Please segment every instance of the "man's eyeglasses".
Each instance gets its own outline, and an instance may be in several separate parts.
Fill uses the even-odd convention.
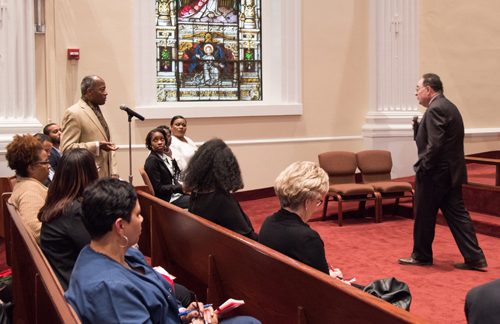
[[[46,166],[51,163],[49,162],[48,158],[46,161],[36,162],[34,163],[36,164],[40,164]]]

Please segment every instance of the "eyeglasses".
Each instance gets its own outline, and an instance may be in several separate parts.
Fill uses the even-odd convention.
[[[324,200],[320,199],[319,200],[316,204],[317,207],[322,205],[323,201]]]
[[[35,162],[35,164],[38,164],[46,166],[51,163],[49,161],[48,159],[45,161],[39,162]]]
[[[419,87],[417,84],[416,91],[417,92],[418,92],[422,89],[427,88],[427,86]]]

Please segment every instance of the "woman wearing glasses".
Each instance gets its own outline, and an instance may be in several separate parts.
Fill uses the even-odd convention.
[[[37,139],[30,135],[15,135],[13,141],[7,145],[6,159],[10,168],[15,171],[17,179],[11,196],[8,203],[14,206],[17,212],[18,212],[39,245],[41,224],[37,218],[40,208],[44,205],[47,194],[47,188],[41,183],[48,178],[50,166],[47,153]]]
[[[329,267],[325,255],[324,243],[318,233],[309,227],[307,223],[317,206],[321,205],[322,199],[327,193],[329,186],[329,180],[325,171],[315,163],[306,161],[304,162],[295,162],[284,170],[277,178],[274,186],[275,192],[279,199],[281,208],[278,212],[266,218],[259,232],[259,239],[260,243],[329,275]]]

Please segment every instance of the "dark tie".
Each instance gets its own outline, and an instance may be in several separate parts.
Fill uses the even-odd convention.
[[[98,107],[97,105],[93,107],[91,106],[92,109],[99,121],[100,121],[101,125],[105,131],[107,139],[108,142],[110,139],[110,135],[108,126],[104,117],[101,111],[99,105]]]

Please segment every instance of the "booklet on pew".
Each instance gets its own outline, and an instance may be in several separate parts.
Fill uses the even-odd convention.
[[[166,280],[172,283],[172,282],[177,278],[171,274],[162,267],[160,266],[156,266],[158,267],[154,267],[153,269],[160,273]]]
[[[237,300],[230,298],[216,309],[215,312],[217,314],[222,314],[234,309],[240,306],[245,304],[246,303],[242,300]]]

